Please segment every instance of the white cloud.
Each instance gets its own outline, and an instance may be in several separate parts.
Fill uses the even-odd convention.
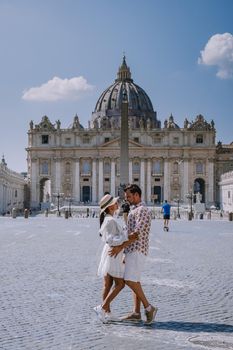
[[[32,101],[47,101],[70,100],[75,100],[81,97],[85,93],[89,91],[93,90],[93,86],[87,83],[87,80],[81,76],[79,77],[74,77],[70,79],[62,79],[58,77],[55,77],[38,87],[33,87],[24,91],[23,94],[22,99]]]
[[[217,66],[217,77],[224,79],[229,79],[233,78],[233,35],[229,33],[222,34],[217,34],[212,36],[209,40],[205,46],[204,50],[201,51],[201,55],[198,59],[198,63],[208,66]]]

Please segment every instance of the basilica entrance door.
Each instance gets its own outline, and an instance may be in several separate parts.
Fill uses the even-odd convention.
[[[161,186],[154,186],[154,203],[158,203],[158,205],[161,201]]]
[[[90,194],[90,186],[83,186],[82,189],[82,200],[84,203],[89,202],[91,201]]]

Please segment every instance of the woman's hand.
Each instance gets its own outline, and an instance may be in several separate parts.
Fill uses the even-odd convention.
[[[139,235],[138,232],[134,232],[130,234],[129,233],[128,240],[129,238],[130,242],[134,242],[134,241],[138,240],[139,236],[138,238]]]
[[[121,244],[120,246],[116,246],[112,247],[111,248],[108,253],[108,255],[110,255],[112,257],[116,257],[120,252],[123,248]]]

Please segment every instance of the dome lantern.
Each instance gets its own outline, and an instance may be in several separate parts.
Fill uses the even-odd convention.
[[[133,81],[131,78],[131,74],[130,69],[127,65],[126,60],[126,58],[124,54],[122,64],[119,68],[117,75],[117,80],[116,78],[115,82],[126,81],[134,82]]]

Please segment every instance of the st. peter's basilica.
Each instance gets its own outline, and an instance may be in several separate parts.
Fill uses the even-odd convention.
[[[69,127],[63,128],[60,121],[53,122],[45,115],[37,125],[31,120],[28,136],[27,158],[28,164],[28,176],[30,192],[31,208],[38,208],[39,204],[55,202],[55,197],[60,194],[65,198],[71,198],[74,204],[85,203],[96,204],[106,191],[118,196],[120,184],[120,168],[121,110],[123,98],[127,99],[128,103],[129,147],[129,181],[138,184],[142,188],[143,199],[147,204],[160,203],[166,199],[172,203],[178,200],[182,203],[187,203],[189,194],[200,192],[202,201],[207,207],[220,202],[218,183],[222,174],[233,169],[233,144],[225,145],[221,143],[216,144],[216,133],[214,121],[205,119],[203,115],[194,116],[192,120],[185,119],[182,126],[178,126],[172,114],[162,123],[157,118],[157,114],[147,93],[133,81],[129,67],[124,56],[123,61],[118,71],[114,83],[105,89],[98,100],[87,128],[82,127],[77,114]]]

